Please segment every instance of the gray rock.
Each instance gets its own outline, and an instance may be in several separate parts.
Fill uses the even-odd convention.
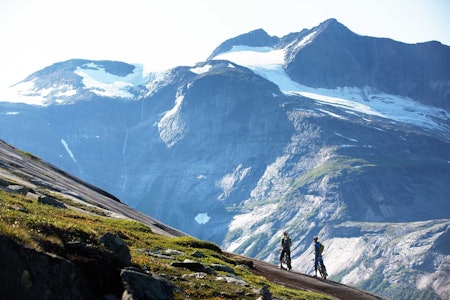
[[[272,300],[272,293],[270,291],[268,286],[266,285],[264,285],[260,290],[259,292],[260,296],[258,299],[259,300]]]
[[[174,267],[181,268],[185,268],[191,271],[200,272],[201,272],[212,275],[216,275],[217,273],[212,269],[199,262],[194,261],[190,260],[186,260],[182,262],[175,262],[171,263],[171,266]]]
[[[183,255],[184,253],[180,251],[172,249],[167,249],[161,252],[164,254],[167,255]]]
[[[24,195],[26,195],[28,191],[24,186],[18,185],[8,185],[7,188],[10,192],[17,193]]]
[[[249,286],[249,284],[245,281],[239,278],[232,276],[220,276],[216,278],[216,280],[221,281],[238,285],[245,286]]]
[[[221,271],[229,273],[234,274],[234,269],[230,267],[224,265],[218,264],[212,264],[209,266],[213,269],[217,271]]]
[[[166,279],[154,273],[148,274],[143,273],[138,270],[132,268],[128,268],[122,270],[120,275],[124,286],[125,290],[122,296],[122,300],[133,300],[150,299],[169,300],[173,299],[173,292],[174,288],[172,284]]]
[[[38,197],[38,203],[42,204],[49,205],[60,208],[66,208],[65,204],[63,202],[59,201],[54,198],[49,196],[44,195]]]
[[[124,266],[130,266],[131,264],[131,258],[130,251],[128,247],[124,241],[120,238],[118,234],[114,233],[107,232],[101,237],[100,238],[100,243],[107,249],[113,252],[123,267]]]
[[[197,258],[203,258],[207,256],[201,252],[197,250],[195,251],[190,255]]]
[[[39,199],[40,196],[42,196],[33,192],[27,192],[26,197],[28,198],[35,199]]]
[[[8,186],[12,184],[8,181],[2,178],[0,178],[0,187],[8,187]]]

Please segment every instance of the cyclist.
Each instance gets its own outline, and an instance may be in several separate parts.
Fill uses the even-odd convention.
[[[285,231],[281,239],[281,246],[280,263],[280,268],[283,268],[282,264],[283,256],[286,255],[286,259],[288,270],[291,270],[291,262],[290,251],[291,243],[292,245],[291,239],[286,231]]]
[[[321,245],[319,241],[317,236],[316,236],[313,238],[314,242],[315,259],[314,264],[315,272],[315,276],[313,277],[317,277],[317,272],[319,264],[320,263],[323,267],[325,271],[325,276],[329,276],[328,275],[326,271],[326,268],[323,262],[322,253]]]

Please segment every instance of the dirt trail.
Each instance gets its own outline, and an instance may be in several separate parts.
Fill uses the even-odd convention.
[[[312,291],[327,294],[337,299],[346,300],[386,300],[383,297],[349,286],[330,280],[325,280],[291,270],[292,271],[282,270],[276,265],[261,261],[252,259],[249,259],[253,261],[254,268],[253,270],[255,274],[267,278],[269,281],[280,284],[287,287],[295,289]],[[241,258],[249,260],[246,256]],[[229,254],[236,257],[237,255],[233,254]]]

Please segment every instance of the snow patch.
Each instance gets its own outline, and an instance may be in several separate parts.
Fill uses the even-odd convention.
[[[76,68],[74,73],[81,77],[85,88],[100,96],[119,98],[134,98],[135,96],[128,91],[136,85],[143,85],[146,81],[142,65],[135,65],[134,72],[123,77],[111,74],[105,71],[105,68],[92,62]],[[21,103],[43,106],[50,104],[49,97],[59,104],[64,103],[66,98],[76,95],[77,91],[72,85],[67,84],[53,85],[47,88],[38,89],[35,84],[35,80],[21,82],[7,89],[2,97],[7,98],[6,102]]]
[[[77,92],[76,91],[71,85],[62,85],[58,87],[58,90],[56,94],[55,92],[55,97],[68,97],[76,95]],[[62,103],[64,101],[60,100],[57,100],[58,103]]]
[[[342,120],[346,120],[348,119],[344,117],[335,113],[333,113],[327,110],[321,109],[318,110],[329,115],[335,118],[342,119]]]
[[[251,168],[243,168],[242,164],[241,164],[236,167],[236,169],[231,173],[227,174],[215,184],[223,190],[223,193],[217,197],[220,200],[225,200],[231,193],[234,189],[235,184],[241,182],[248,174]]]
[[[298,48],[302,48],[311,43],[318,32],[316,31],[314,31],[306,36],[297,44],[295,48],[298,49]]]
[[[207,73],[210,69],[213,66],[209,64],[207,64],[201,67],[199,67],[191,68],[190,71],[196,74],[200,74]]]
[[[424,289],[432,285],[432,284],[436,279],[434,274],[424,274],[426,275],[419,276],[416,282],[416,287],[419,289]]]
[[[45,105],[47,101],[46,97],[50,91],[46,89],[35,91],[35,81],[28,81],[26,82],[22,82],[15,85],[6,91],[6,94],[4,95],[5,99],[8,99],[7,102],[20,103],[24,103],[30,105],[37,105],[41,106]]]
[[[356,139],[350,138],[335,132],[334,134],[337,136],[338,136],[353,142],[358,143],[358,140]]]
[[[233,252],[239,247],[243,244],[256,233],[252,229],[257,228],[257,233],[265,232],[269,232],[272,225],[271,223],[267,223],[266,222],[264,226],[260,226],[261,222],[260,221],[271,215],[277,208],[279,204],[277,203],[271,203],[256,208],[252,211],[248,213],[243,214],[234,216],[233,219],[229,225],[228,230],[229,233],[238,230],[243,230],[244,232],[238,239],[231,242],[228,246],[226,245],[225,247],[228,251]],[[252,226],[258,223],[258,226]]]
[[[324,257],[326,258],[328,253],[332,253],[333,259],[326,260],[325,263],[330,274],[334,274],[341,270],[347,269],[347,268],[356,264],[363,256],[364,252],[367,248],[361,237],[351,237],[347,238],[334,238],[323,242],[326,247],[324,253]],[[363,280],[359,277],[364,273],[359,270],[353,270],[353,271],[345,275],[342,282],[354,282],[354,280]]]
[[[72,152],[69,147],[67,142],[63,139],[60,140],[62,144],[66,150],[69,155],[75,163],[77,162]]]
[[[182,120],[179,114],[180,108],[184,98],[184,95],[177,95],[174,106],[171,110],[167,111],[161,119],[157,124],[160,137],[166,144],[169,148],[176,144],[180,140],[183,138],[186,127],[185,123]]]
[[[199,213],[199,215],[198,213],[194,219],[195,219],[195,221],[199,224],[205,224],[209,222],[210,218],[207,213]]]
[[[284,63],[284,58],[285,50],[274,50],[269,47],[260,47],[238,46],[233,46],[231,50],[220,54],[213,58],[219,60],[228,60],[240,65],[247,66],[258,67],[256,66],[265,67],[279,65]]]
[[[145,79],[143,75],[143,66],[140,65],[136,65],[134,71],[126,76],[122,77],[106,72],[104,67],[97,65],[94,63],[89,63],[75,69],[74,73],[82,77],[82,81],[86,89],[88,89],[100,96],[109,97],[132,98],[135,96],[127,91],[128,89],[136,85],[140,85],[145,83]]]
[[[407,123],[426,128],[447,131],[450,129],[446,123],[450,119],[450,115],[446,110],[422,104],[411,99],[395,95],[387,94],[373,90],[369,87],[364,88],[348,87],[341,87],[334,89],[313,88],[301,85],[291,80],[284,70],[283,66],[285,62],[285,50],[281,49],[273,49],[269,47],[259,47],[235,46],[229,51],[218,55],[214,58],[228,60],[237,64],[247,67],[257,74],[276,84],[285,94],[298,95],[312,99],[318,102],[340,108],[347,112],[357,115],[364,114],[390,119],[397,122]],[[311,33],[300,42],[296,47],[303,47],[309,43],[314,37],[315,33]],[[339,115],[324,111],[332,116],[342,118]]]

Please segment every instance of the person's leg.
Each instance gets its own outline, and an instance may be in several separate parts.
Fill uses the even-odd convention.
[[[325,274],[328,275],[326,269],[326,268],[324,264],[323,259],[324,258],[320,257],[320,262],[323,267],[325,271]]]
[[[279,259],[280,263],[280,267],[282,267],[282,263],[283,255],[285,254],[285,250],[283,248],[282,251],[281,251]]]
[[[287,266],[290,271],[291,269],[291,260],[290,249],[287,249],[286,252],[287,262]]]
[[[318,260],[319,259],[318,255],[315,255],[314,265],[315,275],[316,277],[317,275]]]

